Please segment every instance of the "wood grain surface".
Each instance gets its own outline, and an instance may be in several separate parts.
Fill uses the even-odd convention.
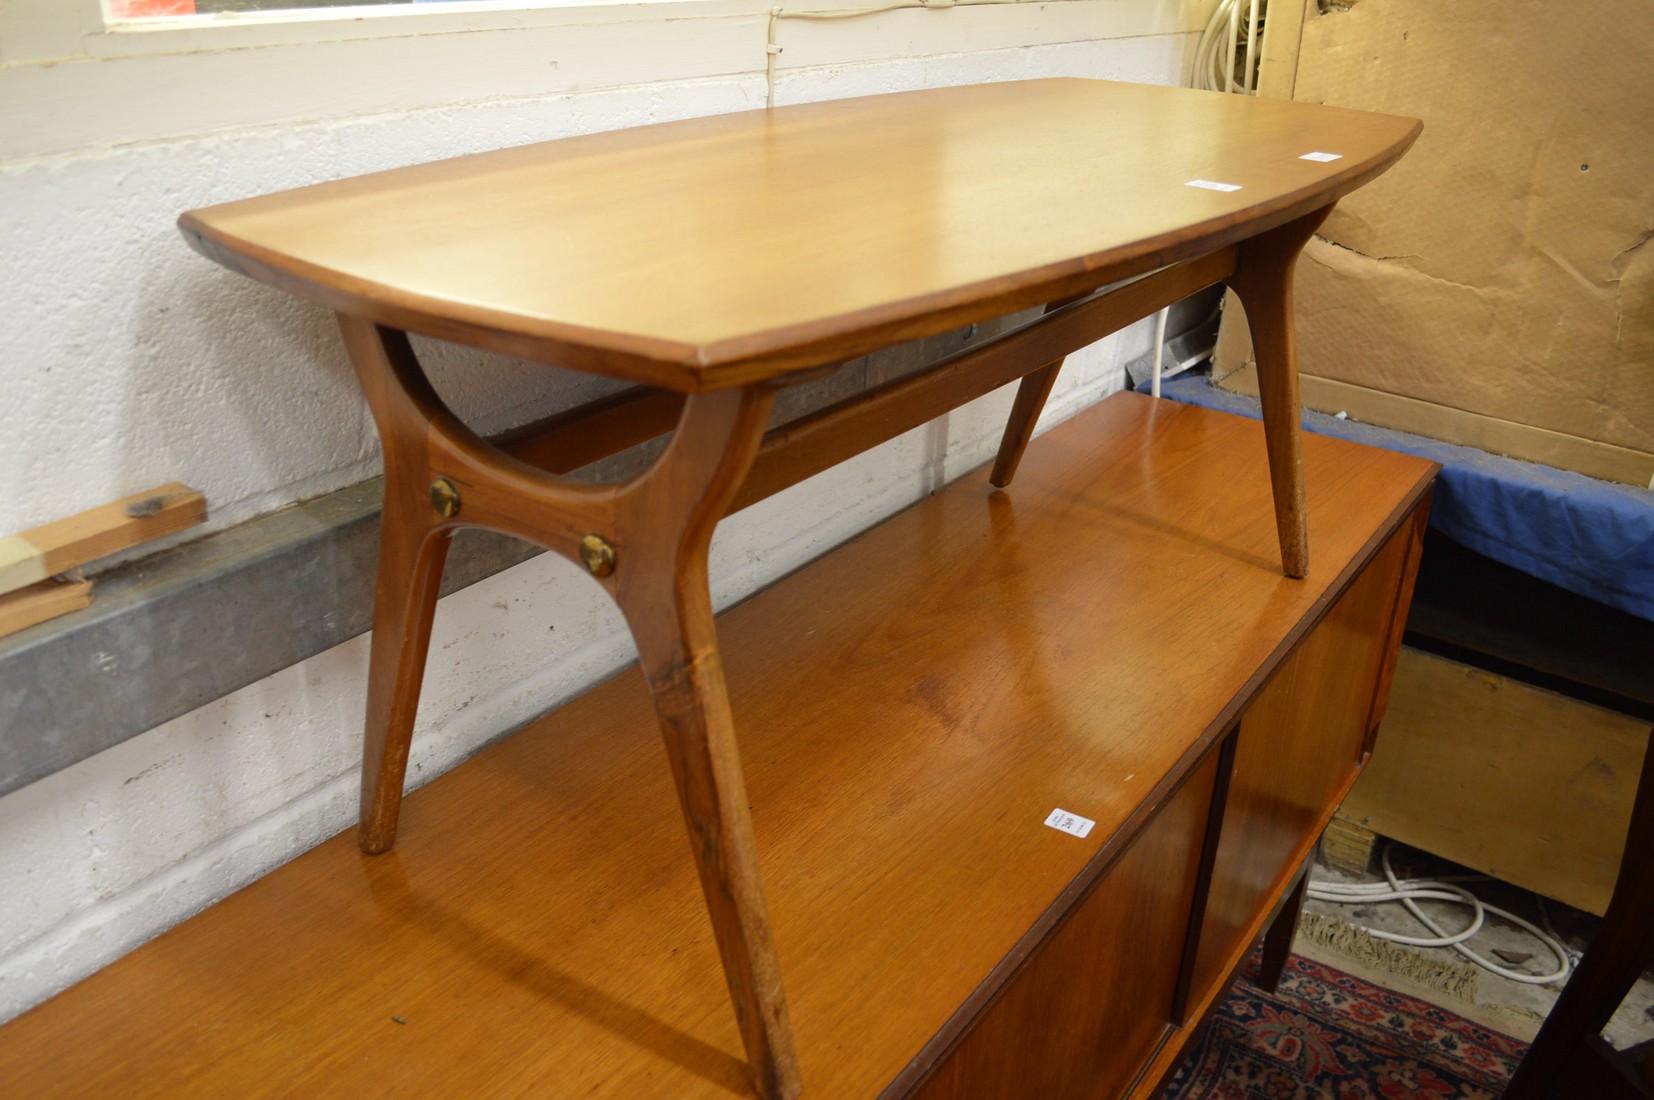
[[[1384,659],[1403,567],[1410,547],[1410,530],[1392,535],[1375,560],[1328,616],[1263,688],[1242,717],[1224,822],[1191,990],[1200,999],[1225,978],[1233,955],[1247,946],[1252,928],[1282,893],[1344,793],[1355,780],[1365,752],[1368,716]]]
[[[1219,756],[1214,751],[1152,821],[1013,981],[941,1066],[914,1094],[922,1100],[980,1100],[987,1097],[1111,1097],[1119,1095],[1138,1072],[1138,1059],[1121,1054],[1151,1050],[1170,1026],[1186,927],[1184,921],[1194,890]]]
[[[179,222],[191,244],[220,263],[345,312],[398,328],[678,390],[713,388],[773,377],[1075,294],[1236,242],[1327,204],[1385,170],[1417,137],[1417,121],[1308,104],[1100,81],[1061,79],[946,88],[733,114],[559,140],[348,179],[189,212]],[[1195,179],[1237,185],[1227,192],[1188,186]],[[1342,156],[1326,164],[1299,159],[1313,150]]]
[[[1280,576],[1263,439],[1253,423],[1124,393],[1051,430],[1023,459],[1014,492],[990,492],[980,470],[721,616],[722,654],[803,1079],[810,1097],[875,1096],[929,1044],[947,1044],[960,1005],[987,1003],[1089,890],[1104,892],[1129,835],[1150,838],[1222,732],[1421,497],[1434,468],[1424,461],[1312,435],[1303,440],[1315,558],[1302,582]],[[0,1030],[0,1082],[27,1097],[357,1095],[697,1097],[747,1094],[743,1051],[645,683],[636,669],[620,675],[411,795],[395,852],[364,858],[347,831]],[[1042,824],[1057,806],[1097,822],[1084,840]],[[1211,492],[1209,470],[1223,463],[1226,493]]]

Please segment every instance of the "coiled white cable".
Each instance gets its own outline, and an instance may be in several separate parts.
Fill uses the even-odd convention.
[[[1193,87],[1216,91],[1237,91],[1251,95],[1257,90],[1254,66],[1261,23],[1258,6],[1252,6],[1244,23],[1240,19],[1240,0],[1219,0],[1196,45],[1190,83]],[[1237,85],[1233,72],[1239,60],[1240,34],[1245,31],[1245,67],[1242,81]]]
[[[1449,947],[1481,967],[1510,980],[1525,984],[1544,985],[1564,980],[1571,970],[1571,955],[1559,939],[1525,919],[1499,907],[1485,903],[1468,890],[1453,883],[1483,876],[1454,877],[1432,880],[1398,878],[1391,865],[1389,846],[1380,854],[1384,883],[1340,883],[1312,880],[1308,887],[1308,897],[1325,902],[1347,905],[1400,901],[1411,915],[1435,935],[1429,937],[1413,936],[1362,927],[1375,938],[1413,946]],[[1557,960],[1557,970],[1548,974],[1536,975],[1513,970],[1490,961],[1464,945],[1484,927],[1489,912],[1535,935]],[[1451,934],[1419,907],[1420,900],[1438,900],[1464,905],[1473,911],[1466,928]]]

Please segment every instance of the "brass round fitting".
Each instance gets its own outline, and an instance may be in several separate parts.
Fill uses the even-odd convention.
[[[611,543],[598,534],[588,534],[580,541],[579,552],[581,560],[591,574],[599,578],[608,576],[613,572],[616,562],[616,552]]]
[[[461,508],[461,499],[457,487],[447,477],[439,477],[431,483],[429,491],[430,500],[435,511],[444,518],[451,518],[457,515]]]

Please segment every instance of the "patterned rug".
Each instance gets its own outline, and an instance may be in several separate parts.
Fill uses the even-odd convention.
[[[1291,957],[1277,994],[1265,993],[1243,976],[1165,1091],[1164,1100],[1493,1100],[1499,1096],[1526,1048],[1525,1044],[1462,1018],[1438,1006],[1376,986],[1300,956]]]

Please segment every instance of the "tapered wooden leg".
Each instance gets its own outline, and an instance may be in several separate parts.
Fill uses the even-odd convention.
[[[1295,264],[1300,251],[1333,208],[1329,205],[1238,245],[1236,270],[1227,281],[1244,306],[1257,366],[1265,436],[1283,570],[1289,577],[1304,578],[1308,568],[1308,545],[1304,498],[1300,421],[1300,407],[1293,310],[1293,285]]]
[[[421,515],[410,515],[419,502],[387,481],[369,666],[358,846],[372,855],[389,850],[394,845],[409,752],[441,578],[451,533],[433,526]]]
[[[1265,931],[1258,986],[1272,993],[1277,990],[1290,955],[1306,896],[1313,855],[1299,871],[1294,885],[1282,902],[1282,907]]]
[[[687,577],[670,605],[652,608],[650,629],[638,632],[640,655],[657,712],[754,1084],[762,1097],[789,1100],[801,1090],[776,952],[769,926],[745,784],[715,638],[711,603],[704,576],[697,581]]]
[[[1056,360],[1023,377],[1019,385],[989,480],[994,487],[1004,488],[1009,485],[1032,436],[1036,424],[1060,371],[1063,360]]]
[[[758,866],[750,810],[719,653],[708,581],[707,555],[712,533],[755,455],[773,398],[763,395],[718,392],[690,397],[678,431],[661,462],[663,476],[644,485],[622,502],[621,515],[639,517],[630,555],[624,550],[616,568],[614,594],[632,629],[660,723],[755,1088],[768,1100],[792,1100],[802,1088]]]
[[[1010,484],[1065,360],[1057,359],[1024,376],[1020,382],[989,480],[994,487],[1004,488]],[[1048,304],[1043,312],[1048,314],[1080,299],[1070,298]]]

